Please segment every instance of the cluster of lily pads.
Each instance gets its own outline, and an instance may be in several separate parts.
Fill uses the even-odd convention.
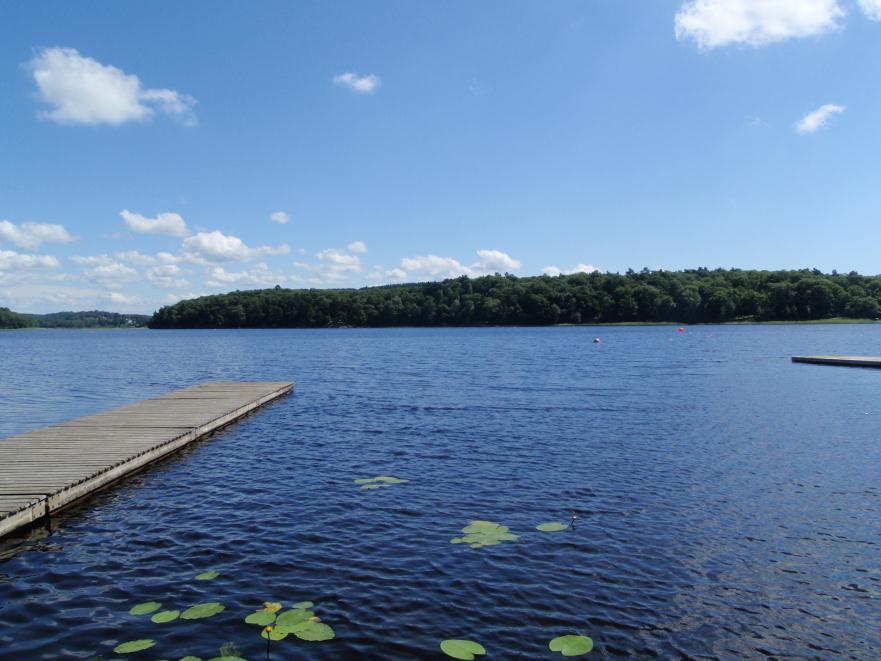
[[[370,478],[363,478],[355,479],[353,483],[361,485],[361,490],[372,490],[384,488],[387,488],[393,485],[402,484],[409,482],[409,480],[399,478],[392,476],[387,476],[383,475]]]
[[[260,634],[267,642],[267,655],[272,641],[280,641],[292,635],[304,641],[318,642],[334,639],[335,633],[331,626],[321,621],[312,609],[316,605],[310,601],[301,601],[284,610],[281,602],[264,602],[262,607],[246,617],[245,623],[260,626]],[[194,605],[183,611],[162,608],[162,603],[152,601],[134,605],[129,613],[138,616],[152,614],[151,621],[157,624],[164,624],[178,619],[193,620],[211,617],[226,610],[219,602],[208,602]],[[468,544],[471,549],[478,549],[520,539],[518,535],[511,533],[508,527],[492,521],[474,520],[461,529],[462,536],[449,540],[454,544]],[[567,657],[589,654],[594,644],[591,638],[577,634],[568,634],[551,639],[547,649]],[[486,650],[479,642],[463,639],[450,639],[440,642],[440,649],[447,657],[469,661],[486,654]],[[391,476],[354,479],[365,490],[382,489],[409,481]],[[151,648],[157,643],[151,639],[141,639],[121,643],[114,648],[114,652],[120,654],[134,653]],[[207,661],[243,661],[235,644],[228,643],[220,648],[220,655]],[[535,529],[545,533],[561,532],[575,526],[575,514],[569,524],[556,521],[541,523]],[[212,570],[196,575],[195,580],[206,581],[218,578],[219,573]],[[186,656],[179,661],[203,661],[200,657]]]
[[[265,602],[263,607],[245,618],[245,623],[258,625],[262,627],[261,636],[270,641],[277,641],[282,640],[291,634],[304,641],[317,642],[334,639],[335,633],[331,626],[325,623],[311,610],[316,605],[310,601],[305,601],[294,604],[290,609],[280,612],[284,605],[277,602]]]

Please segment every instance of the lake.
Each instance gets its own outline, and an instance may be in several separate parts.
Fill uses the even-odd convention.
[[[877,658],[881,632],[881,371],[791,364],[791,354],[881,354],[881,325],[740,326],[664,327],[186,331],[13,331],[0,333],[0,438],[131,402],[210,379],[295,380],[297,392],[53,519],[50,525],[0,542],[0,656],[11,659],[114,658],[113,646],[131,639],[155,639],[156,646],[131,658],[213,657],[229,641],[248,659],[265,658],[265,642],[244,618],[267,601],[289,604],[307,600],[336,633],[334,640],[307,643],[292,637],[272,644],[273,659],[440,658],[439,642],[452,637],[476,640],[496,659],[553,659],[547,641],[566,632],[588,635],[596,642],[592,656],[772,656]],[[209,619],[156,623],[128,609],[150,600],[172,609],[217,600],[226,610]],[[474,518],[502,523],[520,538],[479,549],[449,542]],[[387,488],[363,491],[353,480],[383,474],[410,480]],[[576,528],[548,534],[534,528],[545,521],[569,522],[575,512]],[[193,580],[207,569],[220,572],[214,581]]]

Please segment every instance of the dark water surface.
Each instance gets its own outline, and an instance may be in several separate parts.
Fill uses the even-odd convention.
[[[296,380],[297,393],[54,519],[49,533],[41,528],[0,544],[0,659],[115,657],[111,649],[121,641],[153,637],[158,645],[131,658],[213,657],[230,640],[250,659],[264,658],[265,643],[243,618],[265,601],[311,601],[337,634],[333,641],[311,644],[293,638],[275,643],[274,659],[435,658],[444,638],[472,638],[485,644],[492,659],[560,659],[546,649],[549,639],[569,631],[594,637],[597,656],[770,656],[879,658],[881,647],[881,371],[790,364],[788,356],[799,353],[881,354],[881,326],[694,327],[679,335],[673,328],[421,329],[294,331],[34,331],[0,333],[0,438],[211,379]],[[227,610],[211,619],[160,624],[127,614],[130,606],[152,599],[177,609],[204,601],[221,601]],[[520,535],[520,540],[478,550],[448,542],[471,518],[499,521]],[[352,479],[382,474],[406,477],[410,483],[376,491],[360,491]],[[538,522],[568,519],[573,510],[580,513],[576,530],[553,534],[535,532]],[[222,573],[215,581],[193,581],[206,568]]]

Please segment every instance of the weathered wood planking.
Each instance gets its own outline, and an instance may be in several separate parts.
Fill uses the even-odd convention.
[[[5,535],[92,493],[112,482],[240,418],[255,409],[292,391],[293,382],[208,382],[203,384],[126,406],[0,440],[0,536]]]
[[[881,357],[862,356],[827,355],[829,356],[792,356],[792,362],[814,364],[859,367],[881,368]]]

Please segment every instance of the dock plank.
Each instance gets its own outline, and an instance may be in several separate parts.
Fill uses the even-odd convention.
[[[201,384],[141,401],[130,405],[42,428],[0,440],[0,537],[90,495],[111,483],[246,415],[253,410],[292,391],[295,384],[288,382],[238,382],[222,381]]]

